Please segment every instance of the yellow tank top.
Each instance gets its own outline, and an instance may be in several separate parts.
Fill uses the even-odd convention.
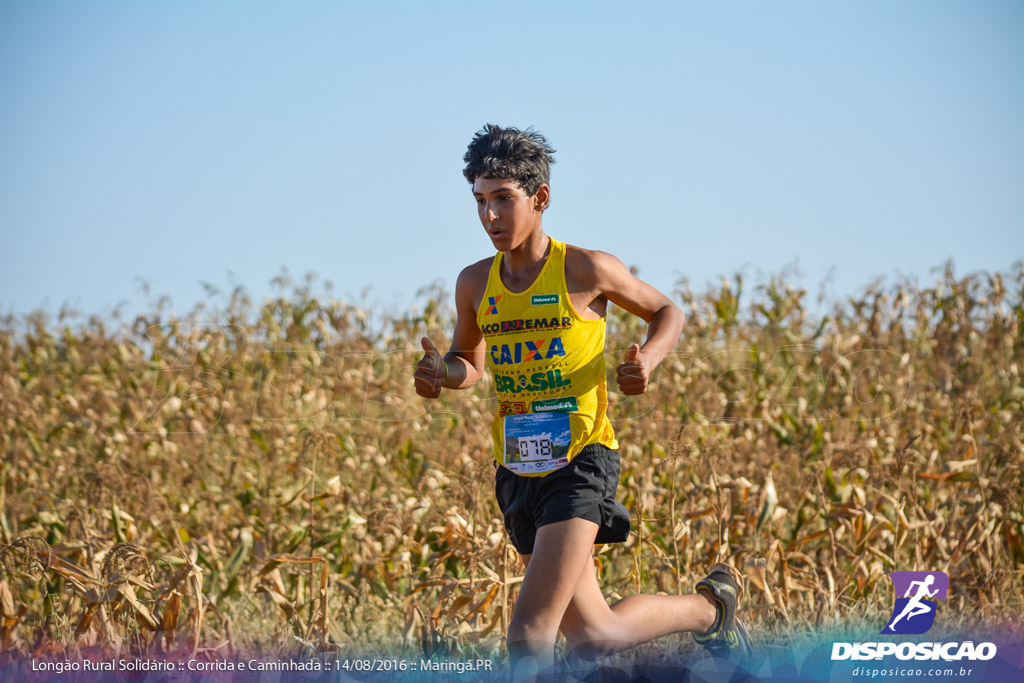
[[[499,277],[503,253],[497,253],[491,266],[486,288],[476,316],[486,344],[486,363],[493,375],[499,406],[492,423],[493,452],[495,461],[522,476],[543,476],[566,465],[588,444],[600,443],[612,449],[619,447],[607,414],[607,383],[604,353],[606,320],[581,318],[569,300],[565,277],[565,243],[551,239],[549,254],[535,282],[523,292],[510,292]]]

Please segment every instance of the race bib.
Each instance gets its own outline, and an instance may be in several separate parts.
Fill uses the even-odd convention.
[[[564,412],[549,412],[515,415],[509,415],[504,418],[504,465],[511,471],[518,474],[541,473],[561,468],[569,462],[568,456],[571,443],[571,432],[569,414]]]

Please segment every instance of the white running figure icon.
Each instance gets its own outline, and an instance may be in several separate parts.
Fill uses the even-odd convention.
[[[888,627],[890,631],[894,631],[894,627],[897,622],[904,617],[910,619],[918,615],[927,613],[932,610],[927,606],[922,604],[922,599],[926,597],[934,597],[938,592],[938,588],[931,591],[927,590],[934,582],[934,575],[929,574],[923,581],[915,581],[910,584],[907,591],[908,595],[914,592],[914,587],[919,586],[916,595],[912,595],[901,613],[890,623]]]

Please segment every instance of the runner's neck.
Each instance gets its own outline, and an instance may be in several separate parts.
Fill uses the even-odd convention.
[[[522,291],[535,281],[550,254],[551,248],[551,238],[540,231],[535,235],[530,237],[518,248],[504,252],[502,259],[501,269],[502,280],[510,291]]]

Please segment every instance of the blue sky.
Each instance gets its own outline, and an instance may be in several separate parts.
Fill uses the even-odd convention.
[[[813,297],[826,277],[833,298],[855,292],[878,276],[932,278],[929,271],[952,257],[959,272],[1007,269],[1024,255],[1024,8],[1020,2],[792,2],[484,3],[38,2],[0,0],[0,314],[65,305],[105,316],[120,302],[127,314],[148,309],[159,295],[168,294],[179,314],[206,299],[202,280],[228,291],[243,284],[257,301],[274,292],[269,283],[285,267],[296,280],[312,270],[348,300],[369,287],[368,303],[407,306],[419,288],[440,277],[450,289],[461,266],[493,253],[461,173],[463,149],[485,122],[540,129],[557,149],[546,232],[568,242],[614,253],[664,291],[686,275],[698,290],[740,269],[751,281],[794,265]]]

